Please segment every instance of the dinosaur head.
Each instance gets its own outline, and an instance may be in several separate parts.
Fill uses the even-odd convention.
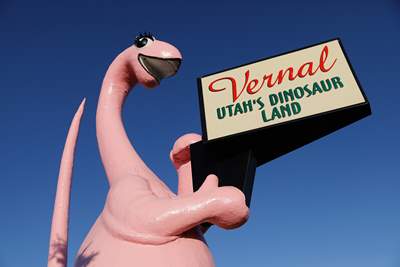
[[[178,71],[182,58],[179,50],[170,44],[162,41],[156,40],[154,36],[149,33],[144,33],[136,37],[135,43],[131,48],[133,51],[129,54],[133,57],[131,60],[132,67],[136,77],[137,81],[146,87],[151,88],[156,86],[160,83],[162,79],[172,76]]]

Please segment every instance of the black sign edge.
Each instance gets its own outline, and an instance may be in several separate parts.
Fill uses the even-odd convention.
[[[202,140],[204,141],[208,141],[208,137],[207,132],[205,115],[204,104],[203,91],[202,89],[201,78],[197,78],[198,97],[199,99],[200,115],[202,131]]]
[[[342,43],[341,39],[337,38],[338,41],[344,55],[347,63],[349,66],[352,74],[355,79],[358,86],[364,98],[365,102],[369,104],[369,101],[364,91],[360,81],[359,80],[354,70],[353,66],[350,61],[347,53]]]
[[[205,143],[212,143],[219,140],[236,137],[238,136],[256,132],[259,131],[289,123],[296,122],[306,119],[331,113],[340,111],[346,109],[354,108],[359,106],[368,105],[369,109],[371,110],[369,101],[357,76],[342,43],[341,39],[338,37],[307,46],[286,52],[271,56],[260,59],[236,66],[232,67],[199,77],[197,79],[198,94],[200,111],[201,122],[202,132],[202,141]],[[274,58],[299,51],[317,46],[326,43],[333,41],[338,41],[340,47],[342,51],[352,74],[355,79],[364,99],[364,102],[359,103],[319,113],[296,119],[275,124],[241,132],[228,135],[208,140],[208,136],[206,124],[203,93],[201,79],[213,75],[227,71],[256,63],[262,61]]]

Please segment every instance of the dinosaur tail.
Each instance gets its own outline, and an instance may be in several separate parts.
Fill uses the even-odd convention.
[[[56,194],[53,213],[50,238],[50,242],[48,262],[48,267],[66,267],[67,265],[68,231],[68,220],[70,196],[72,176],[73,164],[75,147],[78,135],[80,122],[84,108],[85,100],[84,98],[73,118],[67,137],[61,161]]]

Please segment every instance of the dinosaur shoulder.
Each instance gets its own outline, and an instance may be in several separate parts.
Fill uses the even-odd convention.
[[[158,196],[152,191],[150,183],[146,179],[136,176],[120,180],[111,186],[110,190],[107,197],[106,203],[101,215],[102,224],[109,233],[116,238],[136,243],[147,244],[162,244],[176,239],[176,236],[161,236],[148,230],[147,222],[142,216],[147,213],[143,204],[158,200]]]
[[[110,191],[119,191],[119,193],[126,192],[130,192],[132,195],[132,190],[139,191],[145,190],[146,191],[150,189],[150,185],[148,181],[144,178],[140,176],[134,175],[130,176],[128,176],[124,178],[118,180],[114,183],[112,185],[110,188]]]
[[[149,182],[145,178],[138,176],[131,176],[119,180],[112,184],[109,191],[107,198],[107,203],[113,205],[114,204],[118,206],[122,204],[126,205],[127,203],[135,200],[135,199],[151,195],[153,194],[151,190]]]
[[[120,220],[126,217],[126,216],[130,211],[130,206],[134,203],[138,201],[143,198],[153,198],[153,194],[150,188],[149,184],[146,179],[139,176],[131,176],[119,180],[112,184],[108,193],[106,201],[105,206],[102,213],[104,218],[113,218],[116,220]]]

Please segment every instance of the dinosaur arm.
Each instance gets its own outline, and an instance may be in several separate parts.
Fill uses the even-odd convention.
[[[178,196],[172,198],[164,197],[160,198],[153,194],[144,193],[149,189],[148,184],[142,183],[142,195],[134,201],[132,201],[130,207],[129,221],[136,224],[141,231],[161,236],[177,236],[198,225],[204,222],[209,222],[227,229],[238,227],[246,221],[248,216],[248,210],[243,193],[233,187],[218,187],[218,178],[214,175],[209,175],[206,180],[198,191],[190,195]]]

